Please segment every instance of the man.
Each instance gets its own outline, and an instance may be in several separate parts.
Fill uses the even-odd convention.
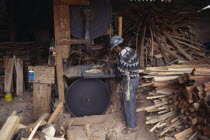
[[[122,134],[129,134],[137,131],[136,124],[136,94],[138,86],[139,80],[139,63],[136,52],[132,48],[124,46],[123,40],[121,37],[117,36],[113,36],[110,41],[110,46],[112,51],[113,50],[118,53],[119,53],[119,61],[117,65],[117,70],[122,78],[123,94],[123,105],[122,105],[127,124],[127,127],[122,130]]]

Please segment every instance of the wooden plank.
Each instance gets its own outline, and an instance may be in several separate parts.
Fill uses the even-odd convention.
[[[171,37],[182,40],[187,41],[191,43],[195,44],[199,46],[204,47],[204,45],[198,42],[196,42],[192,40],[181,37],[173,35],[171,35]]]
[[[119,16],[118,19],[118,36],[122,37],[122,30],[123,24],[123,20],[122,16]]]
[[[91,43],[90,40],[84,39],[62,39],[56,42],[57,45],[73,45],[86,44],[90,44]]]
[[[163,49],[169,54],[175,58],[181,60],[185,60],[185,59],[178,55],[174,52],[170,50],[168,44],[165,43],[165,44],[167,47],[162,46],[165,47]]]
[[[33,98],[34,114],[34,118],[37,119],[43,114],[46,113],[50,113],[51,111],[51,106],[50,108],[51,100],[51,86],[47,84],[42,84],[34,83],[33,86]]]
[[[22,96],[24,92],[25,88],[24,83],[23,68],[23,60],[22,60],[18,58],[16,60],[15,58],[15,63],[16,77],[16,92],[17,96]]]
[[[164,50],[164,47],[161,42],[158,36],[156,34],[155,39],[157,42],[159,46],[161,53],[162,54],[166,65],[170,64],[169,63],[169,59],[166,54]]]
[[[51,124],[57,116],[58,114],[63,108],[64,107],[63,102],[60,102],[51,116],[47,123],[47,124]]]
[[[90,3],[90,1],[88,0],[54,0],[54,4],[59,5],[89,5]]]
[[[18,116],[10,116],[7,120],[3,127],[2,128],[0,132],[0,136],[1,140],[11,140],[11,138],[12,138],[17,127],[19,125],[20,119]]]
[[[47,116],[48,118],[49,114],[50,113],[44,113],[37,121],[32,124],[28,125],[28,127],[33,129],[33,127],[34,129],[36,125],[41,121],[43,117]],[[40,125],[41,126],[45,125],[46,123],[46,121],[44,119]]]
[[[5,73],[4,84],[4,92],[7,93],[11,93],[12,91],[13,76],[14,65],[14,61],[15,62],[13,58],[10,58],[8,61],[8,62]]]
[[[41,140],[38,138],[32,138],[32,140]],[[27,140],[27,138],[21,138],[21,140]]]
[[[192,80],[210,80],[210,76],[191,76],[190,74],[189,79]]]
[[[209,72],[210,74],[210,68],[196,68],[193,70],[197,71],[204,72]]]
[[[192,132],[193,132],[193,130],[191,126],[190,128],[186,129],[185,130],[174,135],[174,137],[178,140],[186,136]]]
[[[34,128],[29,136],[27,140],[32,140],[32,139],[36,132],[43,120],[47,118],[49,115],[50,114],[45,113],[47,114],[42,115],[40,119],[38,120],[40,120]]]
[[[53,137],[45,136],[45,139],[48,140],[65,140],[65,138],[61,138]]]
[[[163,32],[163,33],[167,38],[179,51],[181,53],[187,58],[191,61],[193,60],[192,56],[191,56],[185,52],[185,50],[181,48],[177,42],[166,32]]]
[[[56,42],[62,39],[70,39],[70,27],[69,6],[67,5],[54,5],[54,18],[55,42]],[[64,87],[63,69],[63,58],[68,58],[70,49],[70,46],[66,45],[59,45],[55,44],[56,52],[56,66],[57,76],[57,80],[59,95],[59,100],[63,102],[65,102]]]
[[[208,64],[200,64],[196,65],[177,65],[165,66],[168,68],[177,68],[175,69],[180,68],[192,68],[205,67],[210,67],[210,65]]]
[[[161,76],[163,77],[159,76],[155,76],[154,79],[155,82],[159,81],[163,81],[174,80],[178,78],[180,76]]]
[[[177,42],[185,45],[192,48],[198,50],[202,50],[199,48],[194,46],[184,42],[179,40],[176,40]]]
[[[162,115],[158,115],[154,118],[147,121],[146,120],[146,124],[153,124],[164,120],[170,117],[171,116],[176,114],[176,112],[169,112],[167,113]]]
[[[210,72],[205,72],[199,71],[195,71],[194,70],[193,75],[198,76],[206,76],[204,75],[209,76],[210,76]]]

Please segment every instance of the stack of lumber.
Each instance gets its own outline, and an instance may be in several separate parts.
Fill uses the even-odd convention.
[[[162,84],[165,82],[167,83],[170,79],[170,81],[176,83],[177,79],[181,80],[185,80],[183,79],[181,79],[180,76],[186,74],[184,75],[189,75],[192,80],[196,78],[202,78],[202,75],[198,75],[197,73],[199,72],[195,72],[196,76],[197,77],[191,76],[188,74],[192,73],[193,69],[198,70],[203,68],[208,67],[210,66],[209,64],[186,65],[182,64],[184,65],[172,65],[168,66],[152,67],[147,67],[142,71],[144,74],[144,76],[142,76],[144,80],[144,84],[143,82],[142,86],[152,85],[152,84],[156,86],[157,85],[158,87],[158,84]],[[208,76],[204,76],[207,78],[208,78]],[[209,73],[205,73],[206,75]],[[204,80],[203,78],[202,80]],[[163,83],[161,83],[162,81]]]
[[[166,76],[168,78],[155,79],[156,77],[153,73],[153,79],[146,79],[147,82],[150,80],[150,83],[142,83],[142,86],[151,86],[154,88],[150,91],[148,91],[148,95],[147,99],[151,101],[153,105],[145,107],[138,108],[136,112],[143,111],[147,112],[146,120],[146,124],[152,125],[150,132],[154,132],[162,140],[171,139],[182,140],[191,140],[201,138],[209,138],[210,136],[210,86],[210,67],[207,63],[202,65],[174,65],[165,67],[155,68],[146,68],[147,75],[151,71],[155,71],[157,76],[163,71],[166,73],[177,71],[183,73],[169,74],[174,78]]]
[[[13,111],[12,115],[10,115],[2,128],[1,127],[0,134],[0,139],[3,140],[13,140],[11,139],[20,140],[44,140],[42,139],[51,140],[65,140],[65,132],[63,128],[62,127],[52,123],[54,122],[54,121],[60,112],[62,109],[63,111],[63,104],[64,103],[60,102],[55,110],[49,118],[49,113],[45,113],[38,119],[33,123],[26,126],[20,123],[20,117],[16,115],[16,111]]]

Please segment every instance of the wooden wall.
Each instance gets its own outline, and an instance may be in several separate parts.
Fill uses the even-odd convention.
[[[28,66],[33,65],[40,65],[46,63],[47,63],[48,54],[44,50],[48,49],[42,46],[35,44],[37,43],[31,42],[3,42],[5,43],[0,43],[0,92],[2,91],[2,87],[1,89],[4,79],[4,70],[5,72],[4,66],[4,62],[6,57],[13,57],[14,54],[17,58],[19,58],[23,60],[24,79],[26,88],[29,87],[28,76]]]

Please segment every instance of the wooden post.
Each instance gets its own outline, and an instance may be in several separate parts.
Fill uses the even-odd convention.
[[[145,36],[147,27],[146,23],[143,28],[143,30],[141,36],[139,44],[140,42],[139,46],[140,45],[138,49],[138,55],[140,59],[139,61],[140,63],[140,67],[144,67],[145,66],[144,63],[144,51],[145,47],[144,44]]]
[[[59,41],[63,39],[70,39],[70,25],[69,10],[69,6],[67,5],[54,5],[54,19],[55,37],[55,42]],[[55,44],[56,52],[56,66],[57,76],[57,80],[59,95],[59,100],[63,102],[65,102],[64,88],[63,75],[63,58],[68,58],[69,54],[70,46],[68,45],[59,45]]]
[[[45,113],[50,113],[51,111],[51,106],[50,108],[51,100],[51,85],[45,84],[34,83],[33,86],[33,97],[34,113],[34,118],[37,119],[42,115]]]
[[[64,83],[63,74],[64,74],[63,69],[63,58],[67,58],[69,57],[70,45],[60,45],[56,43],[59,42],[62,40],[70,40],[70,10],[69,5],[89,5],[91,1],[87,0],[54,0],[54,24],[55,38],[56,58],[56,62],[57,80],[59,96],[59,100],[65,103],[64,87]]]
[[[118,34],[121,38],[122,36],[122,16],[119,16],[118,19]]]

